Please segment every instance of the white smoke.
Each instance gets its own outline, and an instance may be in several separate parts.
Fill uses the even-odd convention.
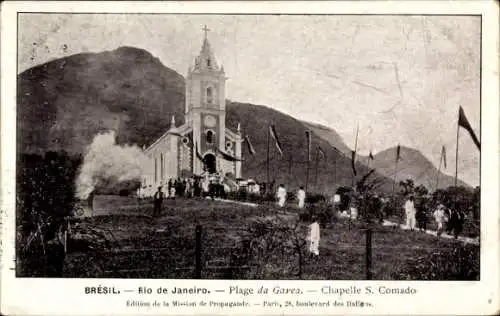
[[[120,146],[115,143],[115,131],[109,131],[95,136],[84,157],[83,163],[76,181],[76,197],[80,199],[86,199],[95,188],[102,184],[111,185],[126,181],[139,180],[145,174],[150,163],[148,158],[139,147],[130,145]]]

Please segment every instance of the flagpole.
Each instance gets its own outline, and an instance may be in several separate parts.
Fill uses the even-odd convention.
[[[395,187],[396,178],[397,170],[397,166],[398,162],[396,161],[395,165],[394,174],[393,183],[392,190],[392,194],[394,197]]]
[[[334,184],[336,187],[337,183],[337,160],[335,155],[334,160]]]
[[[307,167],[306,176],[305,191],[308,192],[308,188],[309,176],[309,172],[310,166],[309,157],[307,160]]]
[[[359,131],[359,122],[357,125],[357,128],[355,140],[354,153],[353,162],[354,168],[355,166],[357,150],[358,137]],[[355,183],[355,176],[354,171],[353,169],[352,182],[352,186],[354,189]]]
[[[311,131],[307,130],[306,129],[307,143],[307,162],[306,177],[305,190],[306,194],[308,192],[309,176],[310,166],[311,142]]]
[[[440,163],[439,161],[439,166],[436,178],[436,186],[435,191],[437,191],[439,187],[439,178],[442,162],[443,158],[443,154],[441,151]]]
[[[456,150],[456,159],[455,178],[454,183],[455,189],[457,186],[458,168],[458,164],[459,142],[459,130],[460,126],[457,122],[457,133]]]
[[[270,187],[270,178],[269,165],[269,161],[270,147],[269,149],[270,143],[270,128],[268,125],[267,142],[267,157],[266,161],[267,169],[267,183],[266,188],[267,186],[267,191],[268,193],[271,192]]]
[[[316,163],[315,178],[315,182],[317,186],[318,175],[318,171],[319,157],[319,150],[317,150],[316,157]]]
[[[397,175],[397,169],[399,158],[399,156],[397,155],[395,164],[394,175],[393,183],[392,188],[392,195],[394,199],[395,190],[395,186]]]

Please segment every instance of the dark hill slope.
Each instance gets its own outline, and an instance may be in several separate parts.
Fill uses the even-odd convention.
[[[178,123],[183,121],[182,113],[184,102],[184,78],[174,71],[163,66],[160,61],[144,50],[127,47],[123,47],[110,52],[79,54],[52,61],[25,71],[18,76],[18,150],[22,152],[40,152],[61,149],[77,153],[82,152],[99,130],[116,129],[120,142],[143,144],[151,141],[161,135],[168,126],[171,114],[177,114]]]

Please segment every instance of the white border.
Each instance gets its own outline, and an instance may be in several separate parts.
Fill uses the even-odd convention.
[[[418,290],[418,294],[411,296],[393,296],[351,297],[371,301],[376,307],[369,309],[342,308],[334,309],[306,309],[282,310],[257,307],[242,309],[198,309],[197,314],[373,314],[450,314],[458,315],[499,313],[499,251],[498,174],[499,133],[498,122],[499,115],[498,72],[498,3],[494,1],[401,1],[395,2],[370,1],[330,2],[132,2],[2,2],[1,67],[1,202],[2,218],[1,313],[12,315],[36,315],[157,314],[194,314],[193,309],[143,309],[125,308],[123,296],[89,296],[83,294],[83,286],[113,285],[120,288],[133,288],[142,285],[154,288],[171,285],[175,280],[39,279],[16,279],[13,270],[15,227],[14,217],[15,193],[15,154],[16,62],[17,32],[16,11],[43,12],[178,13],[222,13],[361,14],[481,14],[483,23],[481,140],[482,144],[481,167],[481,212],[481,282],[433,282],[293,281],[206,281],[186,280],[182,282],[184,286],[195,285],[199,287],[206,285],[210,288],[226,288],[228,283],[248,287],[272,286],[277,285],[290,287],[317,288],[325,284],[340,286],[379,284],[398,286],[412,286]],[[303,296],[312,299],[318,298],[318,294]],[[240,301],[244,297],[230,297]],[[277,296],[268,295],[267,299],[273,299]],[[148,299],[162,298],[153,296]],[[201,296],[192,299],[200,300]]]

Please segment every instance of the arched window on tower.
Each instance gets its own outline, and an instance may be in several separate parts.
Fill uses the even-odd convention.
[[[210,67],[211,65],[211,61],[209,57],[207,60],[207,67]]]
[[[212,104],[213,100],[213,94],[212,87],[208,87],[206,90],[206,96],[207,102],[208,104]]]
[[[206,141],[208,144],[212,144],[213,142],[214,135],[212,131],[210,130],[209,129],[206,133]]]

